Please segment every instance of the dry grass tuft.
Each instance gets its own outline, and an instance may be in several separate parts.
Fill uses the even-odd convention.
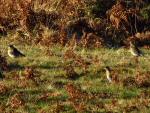
[[[7,104],[11,106],[13,108],[18,108],[22,106],[24,106],[25,102],[26,101],[24,101],[22,96],[24,96],[20,93],[17,93],[15,94],[9,98],[8,103]]]
[[[65,74],[67,78],[72,79],[74,79],[78,77],[79,75],[75,72],[74,68],[70,63],[68,66],[67,64],[64,68],[64,69],[66,73],[67,74]]]
[[[136,82],[134,77],[126,77],[123,81],[123,86],[127,87],[131,87],[136,86]]]
[[[86,98],[87,94],[82,92],[81,90],[76,87],[72,84],[67,84],[65,88],[69,96],[69,99],[72,105],[77,112],[81,112],[85,111],[85,108],[86,106],[83,100]]]
[[[104,42],[103,38],[102,38],[98,36],[93,33],[88,33],[84,32],[82,38],[81,37],[81,42],[80,42],[82,47],[87,48],[99,48],[103,46]]]
[[[41,75],[39,74],[42,74],[33,67],[25,67],[24,71],[19,74],[21,75],[17,75],[18,82],[17,80],[18,84],[18,86],[21,87],[34,87],[38,86],[38,85],[40,81],[40,77]]]
[[[124,1],[118,1],[120,2],[116,2],[118,3],[114,5],[111,9],[111,10],[108,11],[110,18],[109,16],[111,23],[112,21],[112,23],[117,29],[121,27],[125,29],[126,29],[127,25],[129,27],[130,26],[130,22],[132,21],[128,21],[130,20],[128,19],[134,15],[135,16],[137,16],[138,10],[134,9],[128,9],[127,10],[126,5]]]
[[[6,94],[6,93],[8,90],[7,86],[3,85],[5,84],[0,83],[0,94]]]
[[[150,72],[145,73],[141,73],[139,71],[135,78],[136,84],[137,82],[138,87],[150,87]]]
[[[32,67],[26,67],[24,71],[24,77],[27,79],[34,79],[37,75],[37,71],[34,71],[36,70]]]

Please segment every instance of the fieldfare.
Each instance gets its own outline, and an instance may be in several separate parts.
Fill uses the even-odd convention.
[[[107,80],[111,83],[118,83],[119,81],[118,75],[115,71],[110,69],[111,68],[107,66],[104,68],[106,72],[106,76]]]
[[[143,56],[143,54],[141,50],[139,49],[138,48],[135,44],[132,43],[134,42],[130,42],[130,51],[132,55],[136,57]]]
[[[8,55],[13,58],[21,57],[25,57],[26,56],[22,53],[12,45],[9,45],[8,50]]]
[[[104,68],[106,72],[106,77],[111,84],[112,81],[111,72],[110,73],[111,70],[109,69],[111,68],[107,66]]]

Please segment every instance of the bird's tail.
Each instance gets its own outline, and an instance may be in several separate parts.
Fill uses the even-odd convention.
[[[25,57],[25,55],[21,53],[20,55],[21,57]]]

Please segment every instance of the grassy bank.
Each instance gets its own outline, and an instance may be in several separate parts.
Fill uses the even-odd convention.
[[[8,57],[7,52],[7,45],[11,42],[4,38],[0,40],[1,54],[6,57],[8,63],[9,71],[4,72],[5,78],[0,83],[1,86],[0,91],[0,110],[3,112],[10,112],[35,113],[40,112],[38,113],[62,112],[66,113],[81,112],[95,112],[143,112],[147,113],[150,112],[150,88],[143,84],[148,78],[144,78],[145,76],[150,74],[149,68],[150,64],[149,60],[150,58],[150,51],[146,49],[142,49],[146,56],[138,58],[138,64],[130,53],[128,49],[125,48],[115,49],[100,48],[100,49],[83,49],[78,47],[73,51],[79,59],[75,59],[71,57],[65,56],[66,54],[67,47],[61,47],[60,45],[56,45],[51,47],[46,47],[39,45],[23,45],[15,42],[16,47],[22,51],[26,56],[22,58],[15,58],[15,59]],[[120,81],[116,83],[109,83],[106,78],[104,68],[106,66],[110,66],[113,71],[113,74],[116,74]],[[77,61],[80,59],[82,59],[81,61]]]

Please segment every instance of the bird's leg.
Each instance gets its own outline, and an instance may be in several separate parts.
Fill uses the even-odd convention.
[[[135,63],[138,64],[139,62],[139,61],[138,57],[135,57]]]
[[[139,61],[137,56],[134,56],[131,60],[131,64],[133,60],[133,64],[137,64],[136,65],[140,62]]]

